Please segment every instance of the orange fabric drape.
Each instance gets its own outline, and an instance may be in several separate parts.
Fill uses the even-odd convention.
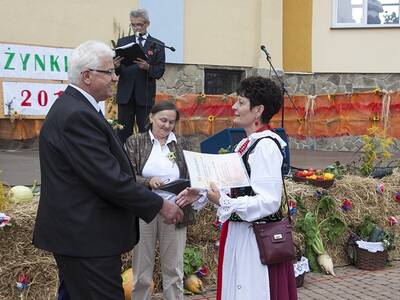
[[[284,108],[285,115],[284,126],[289,136],[300,139],[309,138],[333,137],[346,135],[359,136],[367,133],[367,129],[374,125],[385,129],[388,136],[400,138],[400,91],[393,92],[379,91],[348,94],[325,95],[309,96],[297,95],[292,97],[296,110],[289,100],[285,97]],[[177,133],[185,135],[198,134],[212,135],[225,128],[232,127],[233,113],[231,108],[235,100],[235,96],[220,95],[187,94],[176,97],[166,94],[157,94],[156,101],[174,100],[182,116],[177,126]],[[0,119],[0,139],[12,139],[21,140],[38,136],[43,120],[29,119],[15,120],[13,124],[7,119]],[[280,111],[270,122],[273,127],[281,127],[281,114]]]

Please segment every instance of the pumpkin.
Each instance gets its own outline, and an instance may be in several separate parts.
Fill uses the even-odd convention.
[[[186,289],[191,292],[195,294],[199,294],[202,292],[203,284],[200,278],[199,279],[196,275],[192,274],[187,277],[184,283]]]
[[[121,274],[122,280],[123,289],[124,289],[125,300],[131,300],[131,298],[133,286],[134,277],[133,270],[132,268],[129,268]],[[153,294],[154,288],[154,281],[152,281],[150,289],[150,294]]]
[[[11,188],[8,195],[11,201],[12,201],[15,203],[21,203],[30,202],[33,198],[33,194],[32,189],[29,188],[25,186],[22,186],[18,185],[20,186],[15,186]]]
[[[133,286],[133,270],[134,269],[130,268],[128,269],[122,273],[121,278],[122,276],[122,283],[124,291],[125,299],[126,300],[130,300]]]

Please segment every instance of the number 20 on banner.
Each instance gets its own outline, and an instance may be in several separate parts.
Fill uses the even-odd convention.
[[[15,82],[3,82],[4,115],[8,115],[15,111],[22,115],[30,115],[37,116],[46,115],[53,103],[64,91],[67,85],[65,84],[39,83]]]

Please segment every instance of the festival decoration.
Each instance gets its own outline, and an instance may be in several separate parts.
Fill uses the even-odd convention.
[[[209,271],[208,267],[203,265],[204,266],[202,266],[195,272],[196,273],[194,274],[200,278],[204,278],[204,277],[208,276],[209,272]]]
[[[376,192],[379,194],[383,194],[384,192],[384,184],[382,183],[378,183],[376,187]]]
[[[289,201],[289,211],[291,216],[292,214],[292,216],[296,214],[297,212],[297,205],[295,201]]]
[[[213,222],[213,226],[218,230],[221,230],[222,224],[220,221],[217,220]]]
[[[16,286],[21,292],[28,288],[30,281],[29,277],[25,274],[20,274],[16,283]]]
[[[124,127],[125,126],[121,124],[117,121],[119,120],[113,119],[107,119],[107,121],[114,131],[115,130],[122,130]]]
[[[10,220],[12,218],[8,216],[4,213],[1,213],[0,211],[0,228],[2,228],[6,226],[11,226]]]
[[[393,216],[391,216],[388,218],[388,222],[390,226],[393,226],[397,224],[398,222],[397,218]]]
[[[399,203],[400,203],[400,192],[396,192],[396,193],[394,197],[395,201]]]
[[[342,207],[341,205],[342,210],[346,212],[350,210],[352,208],[352,204],[349,200],[345,199],[342,202]]]
[[[170,152],[167,154],[167,158],[172,162],[172,165],[173,167],[176,161],[176,157],[175,152]]]

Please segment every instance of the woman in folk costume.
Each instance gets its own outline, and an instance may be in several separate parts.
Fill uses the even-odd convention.
[[[259,251],[251,222],[258,220],[274,221],[283,217],[280,210],[282,191],[282,183],[281,168],[283,160],[282,152],[286,144],[268,125],[272,117],[280,110],[283,100],[282,91],[272,80],[260,77],[251,77],[242,81],[238,90],[238,99],[232,107],[235,114],[234,124],[238,127],[243,127],[247,136],[235,148],[243,160],[247,160],[250,170],[250,187],[232,190],[229,196],[221,192],[213,185],[207,194],[208,199],[219,206],[217,213],[220,220],[223,224],[220,239],[218,274],[217,300],[276,300],[297,299],[297,292],[292,261],[271,265],[263,265],[260,260]],[[194,197],[194,191],[189,189],[177,198]]]

